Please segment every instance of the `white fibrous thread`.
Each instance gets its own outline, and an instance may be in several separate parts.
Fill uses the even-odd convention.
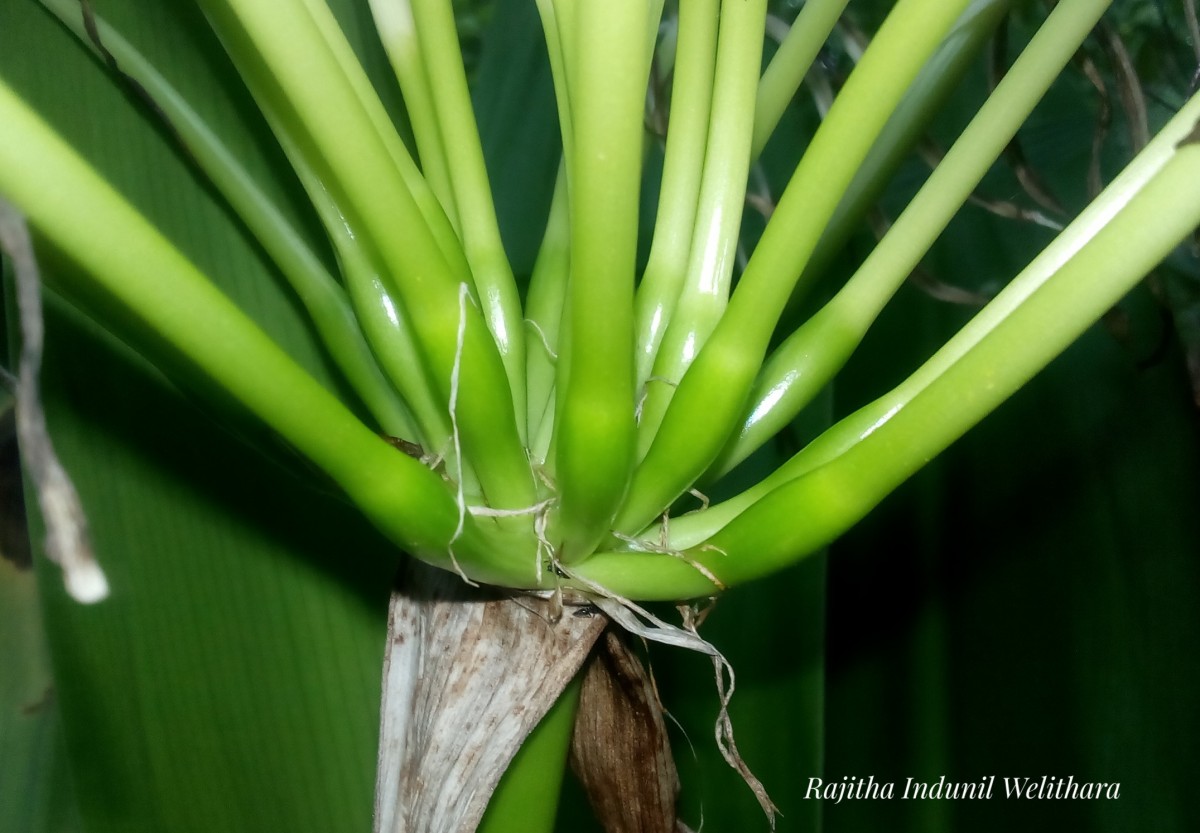
[[[558,503],[556,498],[551,497],[528,507],[513,509],[498,509],[482,506],[468,506],[467,510],[472,516],[491,517],[496,518],[534,516],[534,531],[537,543],[535,571],[536,581],[540,585],[542,578],[544,561],[552,560],[553,546],[547,538],[548,512]]]
[[[646,400],[649,394],[649,386],[651,382],[656,382],[664,384],[674,388],[678,388],[678,383],[666,377],[658,376],[650,376],[642,386],[639,398],[635,408],[635,421],[640,421]]]
[[[720,752],[727,763],[738,772],[752,791],[769,821],[773,831],[778,810],[770,798],[763,784],[748,767],[737,748],[731,719],[727,710],[735,689],[736,682],[733,667],[723,655],[718,652],[711,655],[720,705],[715,727],[715,738]],[[685,628],[699,639],[696,609],[690,606],[679,606]],[[728,687],[724,686],[726,673],[728,677]]]
[[[544,331],[540,325],[532,319],[524,319],[525,323],[531,327],[538,336],[542,344],[545,351],[552,362],[557,362],[558,358],[558,353],[552,348]]]
[[[459,318],[456,336],[455,354],[451,372],[448,408],[451,425],[451,440],[454,453],[454,464],[456,471],[456,499],[458,514],[456,527],[447,547],[450,560],[456,572],[467,584],[477,588],[478,584],[468,577],[459,564],[454,552],[453,545],[461,536],[464,531],[467,511],[464,488],[463,466],[460,437],[456,411],[467,322],[467,304],[470,299],[470,288],[464,283],[459,286]]]
[[[456,475],[456,500],[458,515],[456,528],[448,545],[448,552],[451,562],[459,576],[467,583],[473,586],[479,586],[465,574],[453,551],[453,545],[461,536],[465,528],[466,515],[496,518],[534,516],[534,529],[538,544],[537,550],[536,579],[541,584],[543,559],[552,555],[553,548],[546,535],[548,513],[556,502],[555,498],[547,499],[528,507],[512,509],[496,509],[484,506],[468,506],[464,489],[463,464],[457,414],[457,404],[467,321],[467,304],[471,299],[469,286],[464,282],[459,288],[459,318],[456,336],[456,350],[451,372],[448,409],[451,425],[451,437]],[[534,327],[541,333],[535,322],[529,321]]]
[[[613,536],[629,546],[632,550],[669,556],[682,561],[702,575],[707,580],[718,590],[722,591],[726,589],[726,585],[710,570],[700,562],[687,556],[685,552],[670,548],[667,543],[669,532],[669,517],[664,513],[661,524],[659,535],[660,539],[659,543],[655,544],[644,539],[626,535],[616,531],[612,531]],[[722,555],[726,555],[725,551],[713,544],[701,544],[698,549],[717,552]]]

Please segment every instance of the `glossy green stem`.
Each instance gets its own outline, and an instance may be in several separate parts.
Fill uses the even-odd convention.
[[[560,338],[560,331],[570,266],[569,221],[565,165],[560,165],[546,226],[530,280],[526,303],[527,351],[527,412],[531,454],[535,460],[545,460],[547,448],[538,442],[538,437],[545,436],[548,443],[549,425],[553,419],[553,397]]]
[[[847,187],[793,290],[788,307],[794,308],[819,281],[855,231],[860,228],[865,214],[876,201],[900,164],[910,155],[915,144],[926,131],[931,120],[958,86],[965,73],[975,65],[976,60],[1010,10],[1014,0],[974,0],[920,72]]]
[[[340,28],[339,24],[325,0],[301,0],[320,41],[310,44],[314,50],[322,43],[336,64],[341,76],[334,83],[343,83],[373,130],[374,136],[383,146],[441,252],[455,272],[467,273],[468,269],[461,245],[451,221],[436,195],[426,182],[362,67],[356,54]]]
[[[757,159],[804,80],[810,68],[850,0],[809,0],[801,8],[787,35],[772,58],[759,83],[755,107],[752,158]]]
[[[422,360],[409,315],[382,280],[382,265],[357,243],[352,234],[341,222],[338,208],[303,164],[295,164],[295,170],[312,197],[313,205],[329,231],[347,289],[363,331],[369,339],[379,362],[409,405],[419,429],[416,439],[432,455],[442,455],[450,458],[451,471],[455,468],[450,419]]]
[[[1042,285],[1006,310],[1001,320],[948,363],[935,359],[939,372],[908,401],[881,415],[875,424],[862,427],[859,440],[833,459],[773,490],[704,543],[674,556],[639,553],[600,554],[575,569],[576,574],[633,598],[672,598],[713,593],[713,576],[725,587],[769,574],[825,546],[860,519],[895,488],[1014,393],[1064,349],[1200,225],[1200,125],[1193,121],[1191,131],[1150,180]]]
[[[703,170],[686,266],[672,313],[656,355],[651,382],[646,388],[638,426],[639,454],[643,456],[653,440],[673,394],[674,388],[719,322],[728,302],[746,192],[756,91],[761,63],[762,37],[766,14],[766,0],[744,0],[722,6]]]
[[[774,329],[795,282],[847,184],[920,69],[959,14],[967,0],[900,0],[841,92],[797,168],[741,278],[721,322],[682,379],[650,449],[636,471],[616,524],[619,531],[632,535],[646,526],[707,469],[736,429]]]
[[[463,247],[488,329],[494,338],[507,374],[521,440],[525,442],[526,344],[520,298],[501,238],[487,171],[463,63],[451,0],[402,0],[411,5],[439,130],[448,156],[452,155],[449,174],[458,214]]]
[[[471,276],[455,258],[447,258],[438,235],[431,229],[372,113],[378,104],[360,67],[341,57],[345,40],[336,29],[316,24],[303,7],[262,5],[244,0],[203,0],[202,5],[258,100],[268,102],[341,211],[344,225],[383,266],[379,278],[408,312],[424,361],[445,403],[457,396],[456,419],[462,446],[475,469],[488,502],[496,508],[526,508],[535,502],[533,479],[516,424],[516,417],[504,365],[475,302],[459,306],[460,287],[471,285]]]
[[[642,159],[643,105],[649,69],[645,32],[649,11],[647,0],[611,4],[602,0],[580,0],[575,10],[575,55],[567,54],[574,124],[573,152],[568,160],[569,178],[571,265],[564,353],[559,359],[567,374],[556,419],[555,472],[560,494],[558,529],[564,562],[587,556],[605,533],[625,491],[634,458],[633,296]]]
[[[709,131],[709,115],[712,102],[720,0],[695,0],[680,6],[670,112],[657,212],[649,257],[635,298],[637,386],[642,390],[651,374],[659,346],[669,323],[684,280],[696,225],[695,221]]]
[[[684,550],[709,538],[755,502],[779,486],[816,469],[840,456],[871,433],[872,429],[897,412],[989,334],[1091,240],[1174,155],[1176,145],[1186,138],[1200,118],[1200,95],[1194,96],[1150,143],[1092,203],[995,298],[929,360],[893,390],[836,423],[762,481],[726,501],[672,520],[669,529],[670,547]],[[660,533],[655,528],[645,535],[647,541],[659,541]]]
[[[410,2],[406,0],[368,0],[379,36],[401,89],[416,145],[422,172],[453,226],[458,230],[458,214],[451,182],[447,150],[434,107],[430,82],[422,52],[422,44],[417,35]]]
[[[1103,14],[1112,0],[1082,0],[1057,6],[924,185],[843,289],[777,349],[758,376],[740,432],[714,463],[709,476],[722,475],[773,436],[819,393],[851,356],[878,315],[948,225]]]
[[[341,275],[361,329],[381,367],[413,414],[417,431],[413,438],[432,455],[447,456],[456,472],[458,460],[454,452],[448,415],[421,355],[408,315],[382,277],[386,268],[378,252],[362,245],[351,227],[346,224],[343,212],[304,153],[297,149],[297,142],[269,105],[262,110],[326,230],[338,260]],[[464,464],[464,480],[471,476],[470,468]]]
[[[535,0],[542,24],[551,70],[564,153],[564,158],[570,158],[574,134],[571,111],[571,91],[568,79],[566,51],[571,40],[570,36],[564,37],[564,26],[570,25],[564,21],[570,19],[570,3],[564,3],[560,0]]]

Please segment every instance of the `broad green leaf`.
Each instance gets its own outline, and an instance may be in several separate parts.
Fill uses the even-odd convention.
[[[94,829],[326,830],[344,825],[362,828],[370,821],[383,609],[394,559],[352,511],[318,494],[220,429],[119,349],[115,350],[70,315],[53,317],[45,390],[55,436],[90,511],[93,535],[114,590],[110,601],[84,608],[64,598],[52,573],[46,584],[46,616],[68,749],[83,813]]]
[[[11,553],[0,553],[0,658],[5,670],[0,682],[0,810],[0,828],[7,830],[51,830],[72,831],[81,830],[56,703],[57,695],[44,636],[36,579],[30,564],[10,560]]]

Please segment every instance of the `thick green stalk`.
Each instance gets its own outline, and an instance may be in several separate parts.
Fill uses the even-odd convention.
[[[100,18],[93,19],[102,46],[124,74],[136,81],[154,101],[190,156],[235,211],[287,279],[309,315],[332,358],[383,429],[393,436],[420,439],[408,410],[380,370],[362,334],[345,293],[294,228],[248,172],[184,98],[143,56]],[[70,0],[38,0],[61,20],[79,40],[100,55],[86,32],[79,4]]]
[[[637,343],[636,366],[638,390],[643,388],[651,374],[658,348],[668,325],[683,283],[693,239],[709,130],[709,115],[712,102],[720,0],[695,0],[680,5],[670,112],[658,209],[648,261],[636,293],[635,306]]]
[[[1149,182],[1045,283],[1018,303],[980,339],[959,355],[906,403],[882,415],[876,424],[865,427],[859,441],[831,461],[773,490],[704,543],[675,556],[640,553],[601,554],[576,568],[577,573],[620,594],[638,598],[675,598],[681,595],[707,595],[714,591],[713,577],[724,587],[766,575],[827,545],[869,511],[892,490],[1003,402],[1070,344],[1200,224],[1200,126],[1193,121],[1193,129]]]
[[[572,10],[569,3],[565,3],[560,0],[535,0],[542,24],[551,70],[565,159],[572,156],[573,128],[571,110],[571,90],[568,81],[567,56],[567,48],[572,39],[564,33],[564,27],[569,25],[562,18],[570,19]]]
[[[649,67],[644,38],[650,5],[644,0],[612,4],[599,0],[580,0],[575,11],[575,54],[566,53],[571,90],[575,141],[569,163],[571,267],[564,362],[567,376],[556,421],[555,471],[560,493],[559,529],[566,561],[587,555],[606,532],[626,487],[633,460],[634,432],[633,323],[632,314],[642,156],[643,104]]]
[[[924,67],[885,126],[844,192],[793,291],[790,306],[794,307],[818,281],[842,250],[851,234],[858,229],[866,212],[873,205],[896,170],[923,134],[934,114],[938,112],[1006,16],[1014,0],[974,0]]]
[[[1200,118],[1200,94],[1189,101],[1104,191],[995,298],[929,360],[896,388],[833,425],[762,481],[730,499],[671,521],[669,531],[670,546],[676,549],[688,548],[708,539],[740,513],[774,489],[833,460],[867,437],[874,428],[896,413],[992,331],[1090,241],[1174,155],[1176,145],[1183,141]],[[659,534],[657,528],[647,533],[646,541],[658,541]]]
[[[411,6],[439,129],[447,153],[454,152],[449,174],[458,214],[463,246],[482,308],[482,314],[497,345],[508,378],[521,437],[525,437],[526,350],[522,311],[514,277],[502,243],[464,67],[451,0],[398,0]]]
[[[449,216],[421,173],[376,92],[325,0],[302,0],[311,22],[316,28],[320,38],[341,71],[342,78],[374,130],[374,134],[383,145],[444,256],[455,271],[468,271],[461,245]]]
[[[469,464],[461,458],[452,438],[451,421],[420,351],[408,313],[398,300],[394,289],[384,283],[382,276],[387,269],[377,252],[361,245],[352,228],[345,223],[343,212],[286,132],[268,111],[267,116],[328,234],[338,259],[340,270],[359,323],[380,365],[413,414],[417,431],[414,439],[432,456],[446,458],[447,471],[462,472],[464,484],[469,491],[478,492],[478,482]]]
[[[856,349],[883,307],[920,261],[993,164],[1110,4],[1112,0],[1084,0],[1058,5],[924,185],[844,288],[777,349],[758,376],[740,433],[714,463],[709,476],[722,475],[782,428],[828,383]]]
[[[458,215],[450,179],[447,151],[434,108],[433,98],[422,52],[422,44],[417,36],[410,3],[399,0],[368,0],[379,36],[401,89],[415,140],[423,174],[453,225],[458,228]]]
[[[302,138],[297,138],[269,102],[260,102],[261,109],[326,230],[338,258],[341,274],[360,326],[382,369],[398,391],[415,419],[416,434],[412,437],[431,454],[446,458],[451,471],[462,471],[465,483],[478,484],[469,465],[460,459],[452,441],[450,419],[421,353],[407,313],[392,287],[384,284],[382,277],[388,270],[379,252],[364,245],[353,227],[347,224],[343,210],[324,182],[311,157],[301,150]]]
[[[569,220],[565,165],[560,165],[544,234],[530,279],[526,302],[527,350],[527,389],[528,431],[532,456],[536,460],[545,460],[546,448],[539,448],[537,439],[542,433],[543,424],[553,420],[553,394],[561,323],[570,265],[569,240]]]
[[[381,368],[399,392],[414,418],[417,431],[413,438],[431,454],[447,456],[451,465],[458,465],[456,450],[452,447],[450,421],[423,360],[407,314],[391,289],[383,284],[381,276],[386,269],[378,253],[363,246],[345,220],[343,212],[285,126],[270,108],[263,106],[264,114],[326,230],[338,259],[340,271],[362,332],[368,340]],[[469,478],[471,472],[464,463],[464,475]]]
[[[470,285],[470,276],[445,257],[436,235],[431,231],[361,99],[358,85],[346,79],[352,68],[342,63],[327,42],[335,33],[320,28],[304,10],[286,6],[263,6],[243,0],[207,0],[202,4],[255,95],[276,112],[342,212],[344,224],[385,267],[379,278],[410,314],[417,340],[430,372],[446,402],[457,396],[457,425],[465,455],[475,467],[488,503],[499,508],[525,508],[535,503],[532,476],[519,435],[506,374],[494,342],[473,302],[460,307],[460,287]],[[398,226],[406,231],[401,239],[394,231]]]
[[[345,283],[361,326],[373,346],[377,359],[404,398],[415,418],[419,432],[415,438],[430,454],[448,457],[449,470],[455,470],[456,462],[451,440],[451,427],[444,403],[440,402],[420,354],[408,313],[381,279],[382,266],[358,244],[352,233],[340,221],[340,212],[330,197],[303,164],[295,164],[295,170],[311,195],[313,204],[329,232]]]
[[[527,297],[527,316],[534,327],[549,327],[543,333],[553,350],[553,357],[547,349],[529,351],[531,379],[527,378],[528,393],[530,455],[546,476],[552,477],[556,463],[557,415],[567,387],[570,359],[570,322],[568,317],[570,273],[570,185],[572,174],[570,161],[574,156],[574,120],[571,104],[573,92],[568,77],[574,75],[568,64],[573,62],[574,3],[569,0],[536,0],[547,48],[554,89],[563,150],[551,213]]]
[[[703,473],[720,451],[736,427],[775,326],[796,280],[847,184],[919,70],[958,15],[967,0],[899,0],[839,96],[792,177],[719,325],[680,383],[653,444],[635,474],[616,528],[630,534],[640,531]]]
[[[508,564],[509,553],[496,554],[469,516],[461,526],[456,502],[435,473],[380,439],[285,353],[138,214],[4,84],[0,83],[0,115],[5,125],[5,140],[0,143],[0,192],[24,212],[33,226],[81,268],[62,277],[67,290],[115,312],[117,316],[225,391],[331,477],[375,525],[399,545],[436,564],[448,567],[451,541],[462,565],[484,580],[532,583],[533,561]]]
[[[850,0],[808,0],[801,9],[763,75],[759,84],[754,115],[754,129],[752,147],[752,158],[757,159],[804,80],[811,66]]]
[[[728,303],[750,162],[751,137],[766,12],[766,0],[747,0],[722,6],[704,165],[688,258],[674,307],[653,364],[653,382],[646,387],[638,426],[639,454],[643,455],[652,442],[678,382],[717,325]]]

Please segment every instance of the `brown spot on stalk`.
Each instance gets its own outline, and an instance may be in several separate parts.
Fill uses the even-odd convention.
[[[400,438],[385,434],[381,435],[385,441],[394,448],[417,460],[423,460],[425,457],[425,452],[422,446],[417,443]]]
[[[150,110],[190,161],[194,163],[191,152],[181,135],[160,106],[140,82],[126,73],[104,43],[100,34],[91,0],[80,0],[80,10],[85,31],[92,45],[107,68],[125,84],[136,99]]]
[[[1176,146],[1180,148],[1191,144],[1200,144],[1200,121],[1193,128],[1191,132],[1184,137]]]

